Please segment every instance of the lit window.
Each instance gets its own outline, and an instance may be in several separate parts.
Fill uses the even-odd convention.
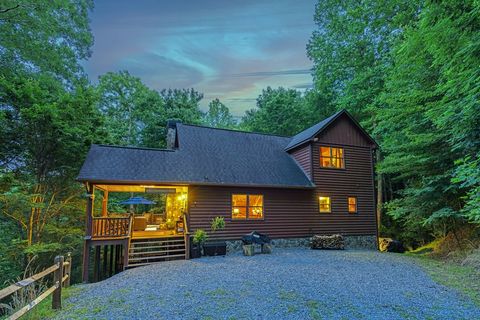
[[[357,213],[357,198],[355,197],[348,197],[348,212],[351,213]]]
[[[235,219],[246,219],[247,215],[247,195],[232,195],[232,218]]]
[[[323,213],[330,213],[331,211],[331,204],[330,197],[319,196],[319,211]]]
[[[263,195],[252,195],[236,194],[232,194],[232,219],[263,219]]]
[[[332,168],[344,168],[344,155],[343,148],[327,147],[323,146],[321,147],[320,148],[320,165],[321,167]]]

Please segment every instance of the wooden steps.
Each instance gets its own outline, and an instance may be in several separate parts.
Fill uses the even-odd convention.
[[[164,238],[146,239],[132,240],[130,244],[128,262],[127,268],[129,268],[151,264],[166,261],[182,259],[186,259],[186,248],[183,236],[173,236]]]

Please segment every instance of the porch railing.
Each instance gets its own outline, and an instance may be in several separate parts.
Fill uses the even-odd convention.
[[[126,237],[130,236],[130,230],[132,217],[94,217],[92,220],[92,238],[111,238]]]

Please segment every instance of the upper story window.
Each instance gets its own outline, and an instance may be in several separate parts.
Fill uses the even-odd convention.
[[[321,146],[320,149],[320,166],[326,168],[343,168],[345,167],[344,156],[344,152],[343,148],[333,147]]]
[[[253,219],[251,220],[263,219],[263,195],[232,194],[232,219]]]

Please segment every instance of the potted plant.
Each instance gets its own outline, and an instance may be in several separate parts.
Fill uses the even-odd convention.
[[[197,229],[194,234],[192,241],[192,245],[190,249],[190,258],[200,258],[202,253],[201,250],[203,244],[204,244],[208,237],[207,233],[202,229]]]
[[[224,241],[218,241],[214,242],[206,242],[203,246],[204,251],[204,255],[212,256],[221,255],[226,255],[226,242]],[[214,217],[216,218],[212,219],[211,226],[211,230],[214,234],[217,230],[221,230],[225,228],[225,221],[223,217]]]

